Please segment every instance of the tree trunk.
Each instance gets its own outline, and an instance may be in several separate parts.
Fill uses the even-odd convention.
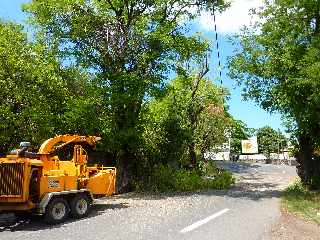
[[[135,155],[127,151],[125,153],[119,156],[118,164],[117,169],[117,183],[116,192],[118,193],[122,193],[129,192],[133,190],[133,181],[134,183],[136,168],[135,170],[136,160]]]
[[[190,162],[192,167],[195,167],[197,162],[195,150],[195,145],[196,144],[192,143],[188,146],[189,150]]]
[[[117,177],[117,192],[120,193],[129,192],[133,190],[133,182],[137,175],[137,165],[136,150],[139,143],[139,133],[136,128],[138,124],[142,100],[132,98],[128,100],[118,99],[118,103],[114,105],[114,130],[113,134],[114,138],[118,144],[116,151],[118,152],[117,157],[117,166],[118,170]],[[120,86],[113,94],[120,96],[126,93],[124,86]]]
[[[319,158],[315,157],[313,153],[314,147],[310,137],[305,134],[300,136],[298,140],[300,149],[297,158],[297,160],[299,164],[297,167],[297,172],[303,183],[311,188],[315,189],[320,187],[320,163]]]

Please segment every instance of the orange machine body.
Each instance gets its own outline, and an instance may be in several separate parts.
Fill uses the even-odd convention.
[[[91,196],[98,195],[104,195],[108,196],[115,193],[116,168],[112,167],[94,166],[87,167],[88,155],[82,145],[85,144],[94,147],[100,138],[92,136],[64,135],[60,135],[45,141],[41,146],[35,158],[22,154],[17,151],[17,154],[10,154],[5,158],[0,158],[0,211],[31,210],[37,208],[43,199],[47,197],[50,193],[58,195],[63,193],[64,195],[73,194],[80,192],[88,192]],[[70,160],[60,160],[57,152],[68,145],[71,146]]]

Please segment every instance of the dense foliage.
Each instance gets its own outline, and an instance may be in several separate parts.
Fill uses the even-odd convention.
[[[262,20],[254,25],[252,29],[246,27],[239,36],[240,41],[235,41],[238,51],[230,62],[230,76],[243,84],[245,97],[253,99],[265,109],[271,111],[279,111],[294,123],[290,125],[299,143],[299,149],[298,160],[300,164],[299,173],[305,184],[314,185],[316,182],[320,183],[320,160],[313,153],[320,143],[319,93],[320,75],[320,5],[318,0],[299,1],[289,0],[278,0],[274,1],[267,1],[264,9],[252,12]]]
[[[54,53],[50,51],[42,44],[32,44],[27,41],[27,37],[23,30],[22,26],[11,23],[0,21],[0,82],[1,86],[0,97],[0,114],[1,118],[0,125],[0,139],[2,150],[3,151],[17,146],[19,142],[28,140],[34,143],[37,143],[55,134],[69,130],[74,131],[76,126],[65,113],[67,113],[75,95],[80,98],[82,89],[81,80],[84,76],[79,71],[72,67],[66,69],[62,68]],[[67,121],[69,128],[65,125]]]
[[[198,159],[202,159],[205,152],[212,148],[217,147],[226,142],[226,138],[225,134],[229,119],[226,115],[223,109],[224,96],[221,89],[212,84],[208,79],[199,79],[195,77],[180,76],[175,79],[168,85],[165,95],[150,102],[147,107],[146,118],[146,122],[144,136],[146,140],[146,144],[154,155],[152,158],[164,164],[170,164],[173,166],[184,166],[190,163],[195,166]]]

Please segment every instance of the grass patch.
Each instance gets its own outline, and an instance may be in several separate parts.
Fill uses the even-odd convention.
[[[309,220],[311,220],[319,224],[320,224],[320,191],[310,191],[305,188],[300,181],[296,181],[293,185],[289,186],[284,192],[282,196],[282,204],[284,209],[295,214],[303,217]]]

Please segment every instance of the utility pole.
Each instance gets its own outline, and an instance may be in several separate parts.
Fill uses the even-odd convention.
[[[279,128],[278,129],[278,138],[277,136],[278,144],[278,160],[280,160],[280,153],[281,139],[280,140],[281,136],[281,132]]]

